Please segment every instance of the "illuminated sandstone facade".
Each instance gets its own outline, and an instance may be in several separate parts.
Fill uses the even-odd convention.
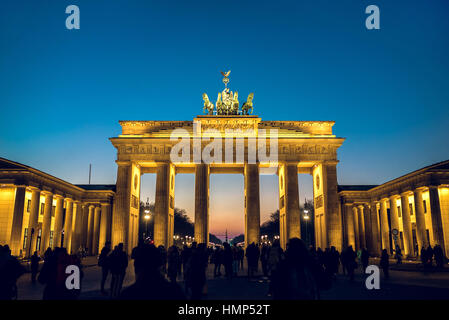
[[[336,137],[332,132],[333,121],[262,121],[258,116],[242,115],[207,115],[198,117],[191,121],[119,121],[123,131],[119,136],[110,139],[117,151],[117,177],[116,200],[112,226],[112,244],[126,243],[128,252],[137,244],[138,232],[141,175],[147,173],[156,173],[156,186],[154,228],[154,240],[157,245],[170,246],[173,242],[174,185],[176,174],[188,173],[195,174],[195,241],[208,243],[209,231],[209,175],[216,173],[238,173],[244,175],[245,209],[245,238],[247,244],[252,242],[259,243],[260,213],[259,174],[267,171],[279,175],[280,236],[282,247],[290,237],[300,237],[300,226],[298,173],[312,174],[314,183],[316,244],[322,247],[334,245],[340,250],[342,246],[342,221],[338,203],[336,166],[338,162],[337,151],[345,139]],[[253,161],[248,160],[253,149],[261,147],[258,139],[265,136],[266,150],[276,141],[276,160],[260,157]],[[183,137],[191,147],[185,150],[187,157],[177,162],[173,161],[172,150]],[[214,149],[214,161],[205,163],[201,157],[212,141],[224,151],[218,154]],[[177,130],[177,138],[173,138],[173,130]],[[235,134],[236,129],[246,133]],[[233,136],[226,130],[233,130]]]
[[[391,252],[398,245],[406,256],[419,256],[422,247],[440,245],[447,256],[449,256],[449,161],[445,161],[418,170],[378,186],[339,186],[340,209],[342,213],[343,222],[344,246],[351,245],[357,249],[365,247],[373,253],[379,255],[382,248]]]
[[[112,203],[114,195],[115,186],[80,185],[74,185],[38,170],[0,157],[0,245],[9,244],[13,255],[28,256],[37,250],[41,255],[48,247],[65,246],[69,252],[76,253],[81,246],[89,248],[89,254],[97,254],[101,245],[110,239],[112,216]]]

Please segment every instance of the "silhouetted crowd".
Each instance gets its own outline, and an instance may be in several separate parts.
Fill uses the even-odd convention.
[[[321,291],[330,289],[338,273],[345,275],[350,281],[354,281],[354,272],[359,268],[364,272],[369,264],[370,255],[366,248],[356,251],[350,246],[344,249],[341,253],[334,247],[324,249],[311,247],[307,248],[301,239],[293,238],[287,243],[285,252],[281,247],[278,239],[271,245],[250,243],[246,249],[238,245],[231,245],[226,242],[221,246],[208,247],[203,243],[194,243],[190,246],[185,245],[182,249],[174,245],[166,249],[162,246],[142,241],[133,249],[130,257],[133,262],[135,282],[126,288],[122,288],[127,272],[129,258],[121,242],[112,249],[110,241],[105,244],[98,258],[98,265],[101,269],[101,293],[113,299],[145,299],[166,300],[201,299],[207,292],[207,271],[209,264],[213,264],[213,274],[215,278],[223,276],[230,281],[234,278],[242,275],[245,257],[247,266],[246,276],[251,280],[256,277],[260,280],[269,282],[268,295],[276,299],[319,299]],[[31,282],[44,285],[43,299],[53,300],[64,299],[78,299],[81,289],[68,289],[66,285],[66,266],[75,265],[79,267],[81,279],[83,275],[81,264],[82,254],[69,255],[64,247],[52,249],[48,248],[43,255],[43,263],[39,273],[40,256],[35,252],[30,258]],[[12,256],[9,247],[0,245],[0,299],[17,299],[16,280],[27,271],[17,259]],[[445,258],[442,248],[437,245],[433,247],[423,248],[420,256],[422,264],[427,267],[431,267],[434,259],[437,267],[443,267]],[[385,278],[389,278],[390,256],[385,248],[381,254],[379,265],[383,272]],[[403,261],[400,247],[396,246],[393,254],[399,264]],[[184,288],[180,286],[178,280],[183,280]],[[109,281],[109,289],[105,290]]]

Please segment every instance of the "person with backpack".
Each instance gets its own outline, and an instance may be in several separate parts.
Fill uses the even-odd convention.
[[[102,270],[101,287],[101,292],[103,295],[107,295],[106,291],[104,290],[105,282],[106,282],[109,271],[108,258],[108,256],[111,250],[111,242],[107,241],[101,251],[98,261],[98,266],[100,266]]]

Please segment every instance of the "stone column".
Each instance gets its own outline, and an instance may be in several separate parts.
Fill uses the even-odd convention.
[[[410,210],[409,205],[408,194],[406,193],[402,193],[401,196],[401,201],[402,219],[403,225],[404,247],[404,251],[405,255],[412,256],[414,255],[413,241],[412,234],[412,229],[410,215]]]
[[[72,252],[72,246],[71,248],[72,238],[72,231],[73,211],[73,200],[71,199],[66,199],[66,209],[64,227],[64,246],[69,254]]]
[[[358,211],[359,228],[360,248],[362,249],[367,247],[366,244],[365,232],[364,213],[364,209],[363,205],[360,205],[357,207]]]
[[[82,240],[83,224],[83,214],[84,214],[83,210],[82,203],[78,201],[79,202],[75,202],[76,206],[75,217],[75,224],[73,228],[74,232],[72,236],[72,248],[74,253],[76,253],[79,249],[82,244],[81,245]]]
[[[337,250],[341,252],[342,248],[342,221],[341,216],[339,208],[338,210],[339,205],[337,189],[338,188],[337,177],[336,162],[334,163],[327,163],[323,167],[323,177],[324,195],[326,203],[326,212],[325,214],[326,218],[326,222],[328,247],[335,246]]]
[[[28,230],[28,242],[26,248],[27,252],[26,254],[29,258],[36,250],[37,235],[38,219],[39,214],[40,196],[40,190],[33,189],[32,191],[30,211],[29,217]]]
[[[11,231],[10,244],[11,254],[15,256],[19,256],[22,248],[22,235],[23,221],[25,200],[26,188],[25,186],[17,186],[16,191],[14,203],[14,208],[12,224]]]
[[[154,241],[156,246],[163,245],[167,248],[173,243],[173,238],[172,234],[173,226],[174,196],[174,169],[170,163],[161,163],[157,166],[156,189],[155,203],[154,224]],[[198,239],[194,239],[199,243]]]
[[[94,209],[96,208],[92,205],[89,205],[88,222],[88,231],[87,242],[88,254],[91,255],[93,254],[93,242],[94,228],[95,214]]]
[[[443,228],[443,224],[441,208],[440,200],[439,196],[438,187],[436,186],[429,186],[429,198],[431,213],[433,235],[435,243],[441,246],[445,253],[445,246]]]
[[[354,204],[352,208],[354,221],[355,239],[355,245],[354,249],[356,252],[359,248],[360,250],[360,232],[359,223],[357,206],[355,205]]]
[[[104,246],[106,242],[111,240],[111,205],[108,203],[101,203],[101,218],[100,222],[99,241],[99,251]]]
[[[414,199],[416,215],[416,234],[418,246],[418,255],[420,255],[421,249],[422,247],[427,248],[428,244],[426,230],[423,199],[422,193],[422,189],[414,189]]]
[[[100,220],[101,208],[97,205],[94,210],[94,222],[92,246],[92,251],[93,255],[97,255],[99,251],[99,242],[100,224]]]
[[[62,247],[61,242],[63,227],[63,210],[64,198],[61,196],[55,196],[56,198],[55,218],[54,227],[53,244],[53,248],[58,247]]]
[[[88,248],[88,235],[89,215],[89,206],[85,204],[83,204],[82,209],[82,225],[81,240],[80,240],[82,248]]]
[[[208,165],[202,163],[196,165],[195,170],[195,208],[194,231],[194,237],[196,242],[200,243],[204,243],[208,244],[209,240],[209,179],[210,169]]]
[[[369,205],[365,204],[363,209],[363,213],[365,230],[366,247],[369,252],[373,252],[372,233],[372,224],[370,214],[370,209]]]
[[[380,219],[381,225],[382,245],[382,249],[386,249],[389,254],[390,254],[390,243],[389,238],[390,232],[388,219],[387,206],[386,199],[382,199],[380,203],[381,205],[381,210]]]
[[[118,245],[120,243],[126,244],[128,239],[129,227],[130,205],[131,183],[131,163],[119,163],[118,165],[116,189],[116,204],[115,213],[112,219],[112,246]]]
[[[370,209],[371,215],[372,243],[373,249],[372,254],[375,255],[380,256],[381,252],[380,233],[378,219],[377,205],[374,201],[371,205],[371,211]]]
[[[397,229],[399,233],[399,225],[398,210],[396,202],[397,197],[393,195],[389,197],[390,210],[390,214],[391,230]],[[393,239],[393,248],[395,251],[397,245],[401,246],[399,239],[399,237],[397,241]]]
[[[347,243],[348,247],[352,246],[354,250],[356,247],[354,221],[354,215],[352,207],[352,204],[346,203],[348,204],[344,204],[345,211],[345,215],[347,234]]]
[[[244,170],[245,215],[245,245],[247,246],[252,243],[259,244],[260,240],[260,205],[259,182],[259,168],[258,164],[251,164],[245,163]],[[298,219],[299,217],[299,207],[298,209]],[[292,202],[290,205],[295,206]],[[287,219],[288,221],[288,212],[287,214]],[[287,227],[289,222],[287,221]]]
[[[49,193],[45,193],[45,202],[43,218],[42,229],[41,240],[40,253],[42,254],[46,251],[49,246],[50,236],[51,220],[51,216],[53,201],[53,194]]]

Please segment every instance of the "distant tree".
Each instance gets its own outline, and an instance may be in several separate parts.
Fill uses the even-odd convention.
[[[240,243],[245,241],[244,238],[244,234],[241,234],[237,236],[230,240],[231,245],[232,244],[235,244]]]
[[[215,244],[222,244],[222,241],[213,234],[210,233],[209,236],[209,242],[211,242]]]
[[[312,200],[305,199],[304,204],[300,205],[300,220],[301,236],[304,240],[308,239],[309,244],[314,245],[314,205]],[[269,239],[273,239],[275,235],[279,235],[280,231],[279,216],[279,210],[277,210],[270,214],[270,218],[266,221],[261,224],[260,231],[260,235],[267,235]],[[309,220],[304,220],[304,210],[308,210]]]
[[[185,209],[175,208],[174,211],[174,235],[178,235],[182,237],[189,236],[194,237],[194,224],[189,218]],[[148,221],[148,233],[152,238],[154,234],[154,215],[155,203],[150,203],[147,208],[145,203],[141,201],[140,204],[139,234],[139,239],[143,238],[143,235],[146,231],[146,221],[144,218],[145,214],[145,210],[149,210],[151,218]],[[221,240],[214,235],[210,233],[210,241],[216,243],[221,244]]]

